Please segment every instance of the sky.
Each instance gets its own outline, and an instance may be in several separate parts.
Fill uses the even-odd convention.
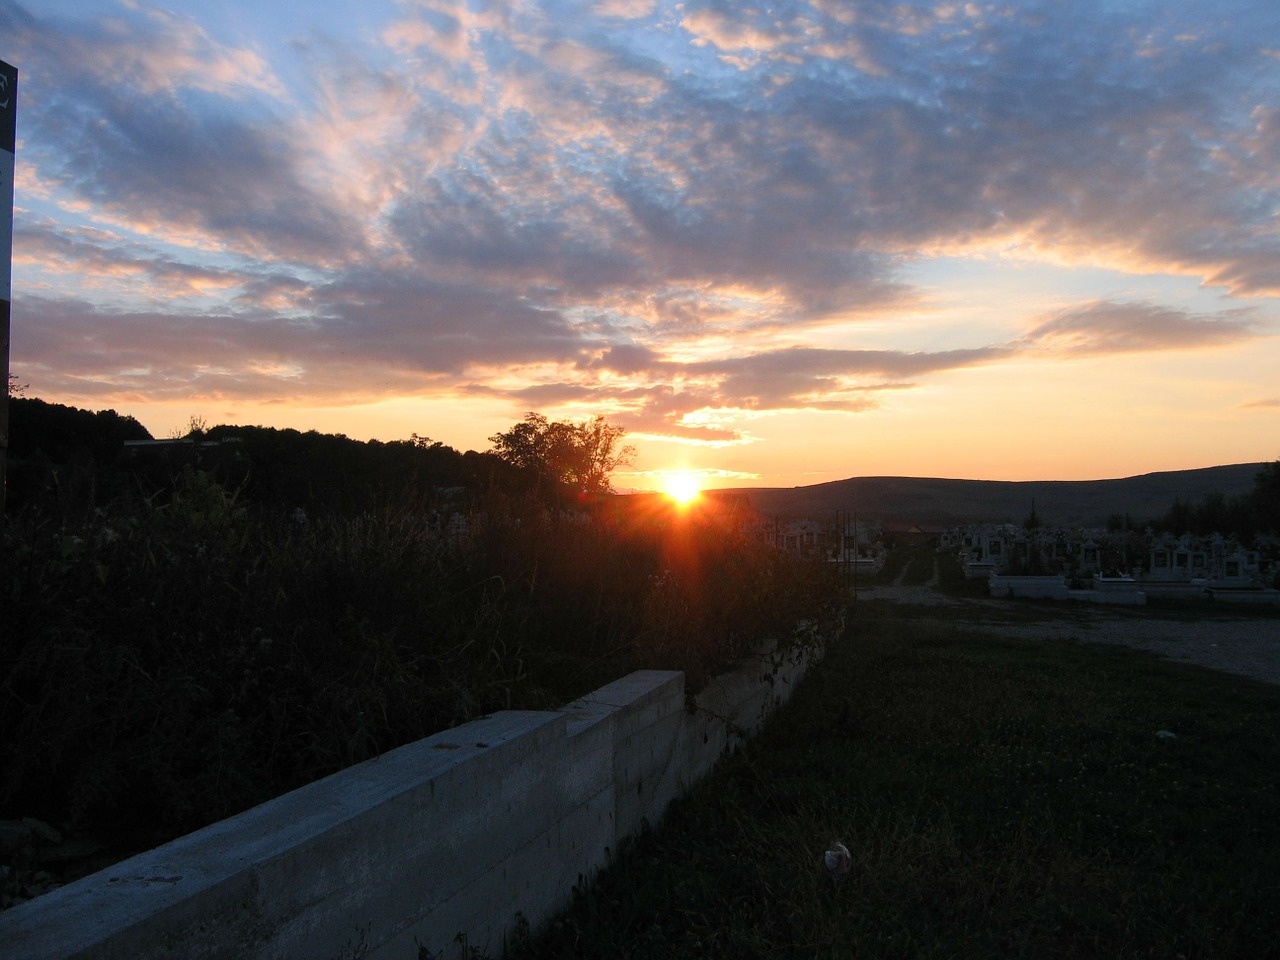
[[[1016,480],[1105,478],[1280,458],[1280,5],[1273,0],[1076,0],[981,3],[599,0],[595,2],[134,0],[0,0],[0,58],[19,68],[10,366],[29,397],[136,416],[156,437],[181,436],[192,419],[400,440],[415,434],[476,451],[532,410],[561,421],[603,415],[626,431],[637,457],[614,485],[649,490],[670,470],[693,470],[707,486],[795,486],[866,475]]]

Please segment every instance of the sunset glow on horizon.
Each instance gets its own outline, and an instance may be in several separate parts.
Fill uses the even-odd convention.
[[[311,430],[386,441],[426,435],[465,452],[535,411],[557,421],[607,416],[638,454],[613,480],[619,489],[666,490],[665,478],[685,477],[689,489],[804,485],[860,476],[1083,480],[1280,459],[1280,7],[1274,1],[972,4],[784,0],[766,7],[705,0],[542,0],[530,3],[415,0],[293,5],[105,0],[0,1],[0,58],[19,69],[10,366],[29,397],[134,416],[158,438],[180,434],[190,420]]]

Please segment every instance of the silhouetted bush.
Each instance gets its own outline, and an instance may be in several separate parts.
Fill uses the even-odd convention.
[[[91,515],[95,506],[135,492],[136,484],[125,455],[125,442],[152,439],[148,431],[134,418],[117,414],[114,410],[94,412],[32,398],[8,397],[10,433],[6,465],[6,512],[12,514],[24,508],[39,509],[48,517],[77,522]]]

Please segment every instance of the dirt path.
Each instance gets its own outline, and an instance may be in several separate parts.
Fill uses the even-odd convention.
[[[1044,616],[1032,622],[1012,623],[999,612],[1009,610],[1008,601],[950,598],[926,586],[896,585],[871,587],[859,591],[861,598],[928,606],[964,606],[990,610],[992,616],[964,621],[985,632],[1003,636],[1055,639],[1122,645],[1153,652],[1169,659],[1280,684],[1280,614],[1272,618],[1222,616],[1210,611],[1196,620],[1178,620],[1159,617],[1144,618],[1132,607],[1123,611],[1085,603],[1068,606],[1036,607]]]

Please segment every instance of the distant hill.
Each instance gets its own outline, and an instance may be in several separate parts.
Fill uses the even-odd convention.
[[[1122,479],[1086,481],[994,481],[896,477],[861,477],[795,488],[738,488],[728,492],[745,494],[756,509],[771,516],[820,518],[857,510],[860,517],[892,525],[912,524],[949,526],[975,522],[1021,522],[1030,512],[1033,501],[1042,523],[1075,527],[1103,526],[1112,514],[1128,515],[1139,522],[1164,516],[1177,499],[1196,502],[1213,493],[1233,496],[1250,493],[1263,463],[1248,463],[1189,470],[1151,473]]]

